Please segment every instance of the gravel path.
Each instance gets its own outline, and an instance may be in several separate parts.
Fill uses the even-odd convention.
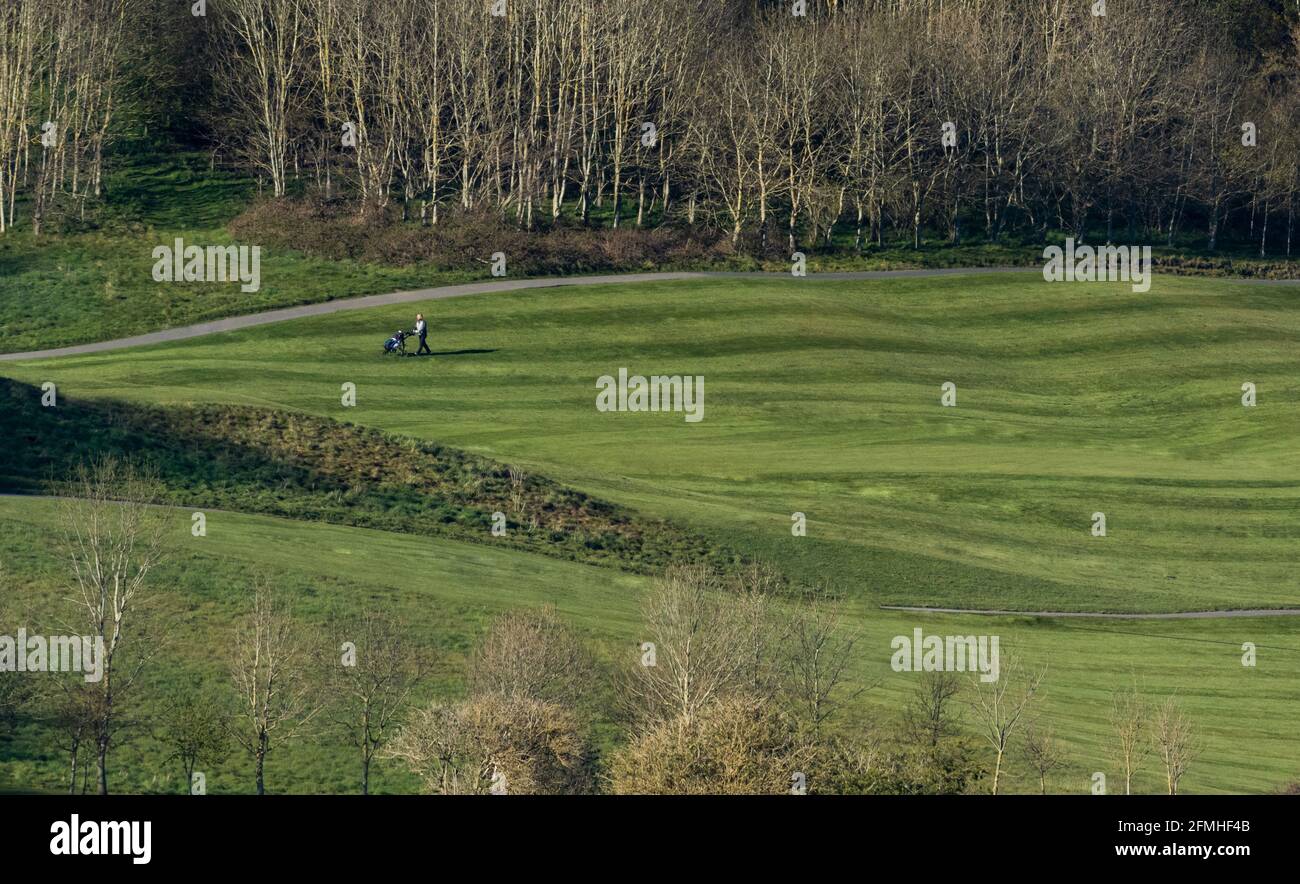
[[[42,350],[0,354],[0,361],[22,361],[88,354],[185,339],[301,318],[389,305],[536,288],[617,284],[714,278],[749,278],[760,277],[787,278],[785,273],[708,271],[704,272],[662,272],[508,280],[504,279],[340,299],[227,318],[106,341]],[[854,271],[815,273],[806,278],[822,280],[872,280],[894,278],[914,278],[1005,273],[1041,273],[1038,267],[995,267],[991,268],[947,268],[882,271]],[[1263,285],[1299,285],[1300,280],[1261,280],[1229,279],[1234,283],[1249,283]]]
[[[1247,609],[1154,613],[1105,613],[995,610],[948,608],[915,606],[893,606],[881,605],[883,610],[938,614],[1022,616],[1048,618],[1108,619],[1129,620],[1177,620],[1256,617],[1300,616],[1300,609]]]
[[[503,279],[349,298],[283,308],[249,315],[231,317],[134,336],[79,345],[34,351],[0,354],[0,361],[23,361],[97,353],[138,346],[175,341],[307,317],[406,303],[482,294],[540,288],[600,285],[731,277],[784,277],[784,274],[757,272],[663,272],[534,279]],[[862,280],[1017,272],[1040,272],[1034,268],[950,268],[889,271],[830,272],[815,274],[807,278],[837,280]]]

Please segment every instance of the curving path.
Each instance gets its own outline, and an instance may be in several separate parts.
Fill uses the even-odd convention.
[[[683,271],[486,281],[340,299],[221,319],[112,340],[41,350],[0,354],[0,362],[33,360],[87,354],[180,340],[301,318],[389,305],[536,288],[617,284],[713,278],[748,278],[759,277],[788,278],[785,273],[757,271]],[[813,273],[808,278],[835,280],[866,280],[1008,273],[1042,273],[1039,267],[993,267],[989,268],[949,268]],[[1281,280],[1225,278],[1234,283],[1262,285],[1300,285],[1300,280]]]
[[[1003,610],[881,605],[881,610],[936,614],[1019,616],[1049,618],[1107,619],[1132,620],[1174,620],[1261,617],[1300,616],[1300,609],[1241,609],[1156,613],[1105,613]]]
[[[502,279],[340,299],[221,319],[117,339],[51,349],[0,354],[0,362],[41,359],[88,354],[186,339],[306,317],[405,303],[538,288],[616,284],[713,278],[750,278],[757,277],[790,278],[784,273],[757,271],[679,271],[529,279]],[[1008,273],[1042,273],[1039,267],[995,267],[991,268],[948,268],[812,273],[808,278],[835,280],[873,280],[877,279]],[[1297,285],[1300,280],[1240,279],[1231,278],[1230,282],[1263,285]]]
[[[248,315],[231,317],[134,336],[86,344],[34,351],[0,354],[0,361],[33,360],[96,353],[138,346],[175,341],[306,317],[406,303],[490,293],[565,286],[582,286],[733,277],[789,277],[785,274],[761,272],[711,272],[659,272],[532,279],[502,279],[348,298],[295,306]],[[956,268],[879,271],[832,272],[811,274],[819,279],[861,280],[1019,272],[1042,272],[1036,268],[1005,267],[1001,268]]]

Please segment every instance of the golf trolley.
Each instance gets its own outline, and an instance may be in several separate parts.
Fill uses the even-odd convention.
[[[395,353],[399,355],[407,355],[405,344],[405,340],[414,334],[414,332],[403,331],[399,329],[394,335],[385,341],[384,346],[384,354]]]

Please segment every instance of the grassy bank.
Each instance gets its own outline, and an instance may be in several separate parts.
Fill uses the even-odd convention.
[[[320,625],[330,611],[378,606],[408,620],[417,639],[435,653],[436,667],[418,696],[455,696],[461,689],[467,653],[494,615],[511,608],[553,604],[593,649],[607,678],[617,666],[635,665],[641,639],[638,606],[645,578],[480,545],[238,514],[213,515],[206,538],[191,538],[187,511],[177,511],[169,561],[158,573],[162,612],[173,615],[174,639],[158,659],[130,714],[142,719],[157,711],[157,698],[168,684],[202,684],[219,695],[230,690],[225,666],[233,627],[254,574],[269,574],[293,597],[294,613],[305,625]],[[1108,750],[1110,692],[1130,685],[1135,677],[1154,696],[1178,693],[1206,743],[1183,783],[1188,792],[1269,792],[1300,773],[1293,748],[1300,714],[1291,689],[1300,675],[1300,620],[1279,619],[1126,623],[919,615],[880,611],[857,599],[846,608],[845,626],[861,634],[850,677],[855,685],[880,681],[846,709],[838,725],[851,734],[892,727],[914,683],[912,675],[890,671],[891,639],[920,627],[928,634],[1000,634],[1002,652],[1049,668],[1037,714],[1053,725],[1066,750],[1067,765],[1052,777],[1051,791],[1085,794],[1095,770],[1119,776]],[[30,541],[55,529],[55,504],[44,500],[0,498],[0,557],[7,563],[8,596],[45,617],[23,619],[31,626],[57,616],[63,596],[60,565],[45,545]],[[273,753],[266,778],[271,792],[327,792],[356,790],[356,762],[334,739],[319,734]],[[50,732],[30,720],[0,746],[0,791],[57,791],[64,787],[65,764]],[[124,791],[181,791],[182,776],[164,765],[146,727],[131,730],[115,754],[113,785]],[[235,756],[206,773],[210,793],[252,791],[251,766]],[[386,761],[378,766],[371,784],[378,791],[413,791],[417,786],[402,768]],[[608,749],[620,739],[604,696],[594,712],[600,744]],[[1008,781],[1013,792],[1037,790],[1023,763],[1012,758]],[[1153,763],[1137,778],[1137,790],[1154,793],[1163,787]],[[1240,665],[1240,642],[1250,640],[1259,646],[1259,665],[1252,669]]]

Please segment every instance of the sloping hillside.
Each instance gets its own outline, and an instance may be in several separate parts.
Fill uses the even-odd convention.
[[[671,561],[707,561],[720,568],[734,560],[709,542],[663,521],[641,518],[629,510],[487,459],[443,446],[300,413],[226,406],[154,407],[109,400],[84,401],[60,398],[56,407],[41,406],[41,389],[0,377],[0,437],[16,442],[0,464],[0,491],[58,494],[71,469],[89,453],[133,458],[158,470],[168,501],[185,506],[217,508],[500,544],[576,561],[605,564],[643,573],[659,569]],[[493,534],[494,512],[505,516],[505,534]]]

